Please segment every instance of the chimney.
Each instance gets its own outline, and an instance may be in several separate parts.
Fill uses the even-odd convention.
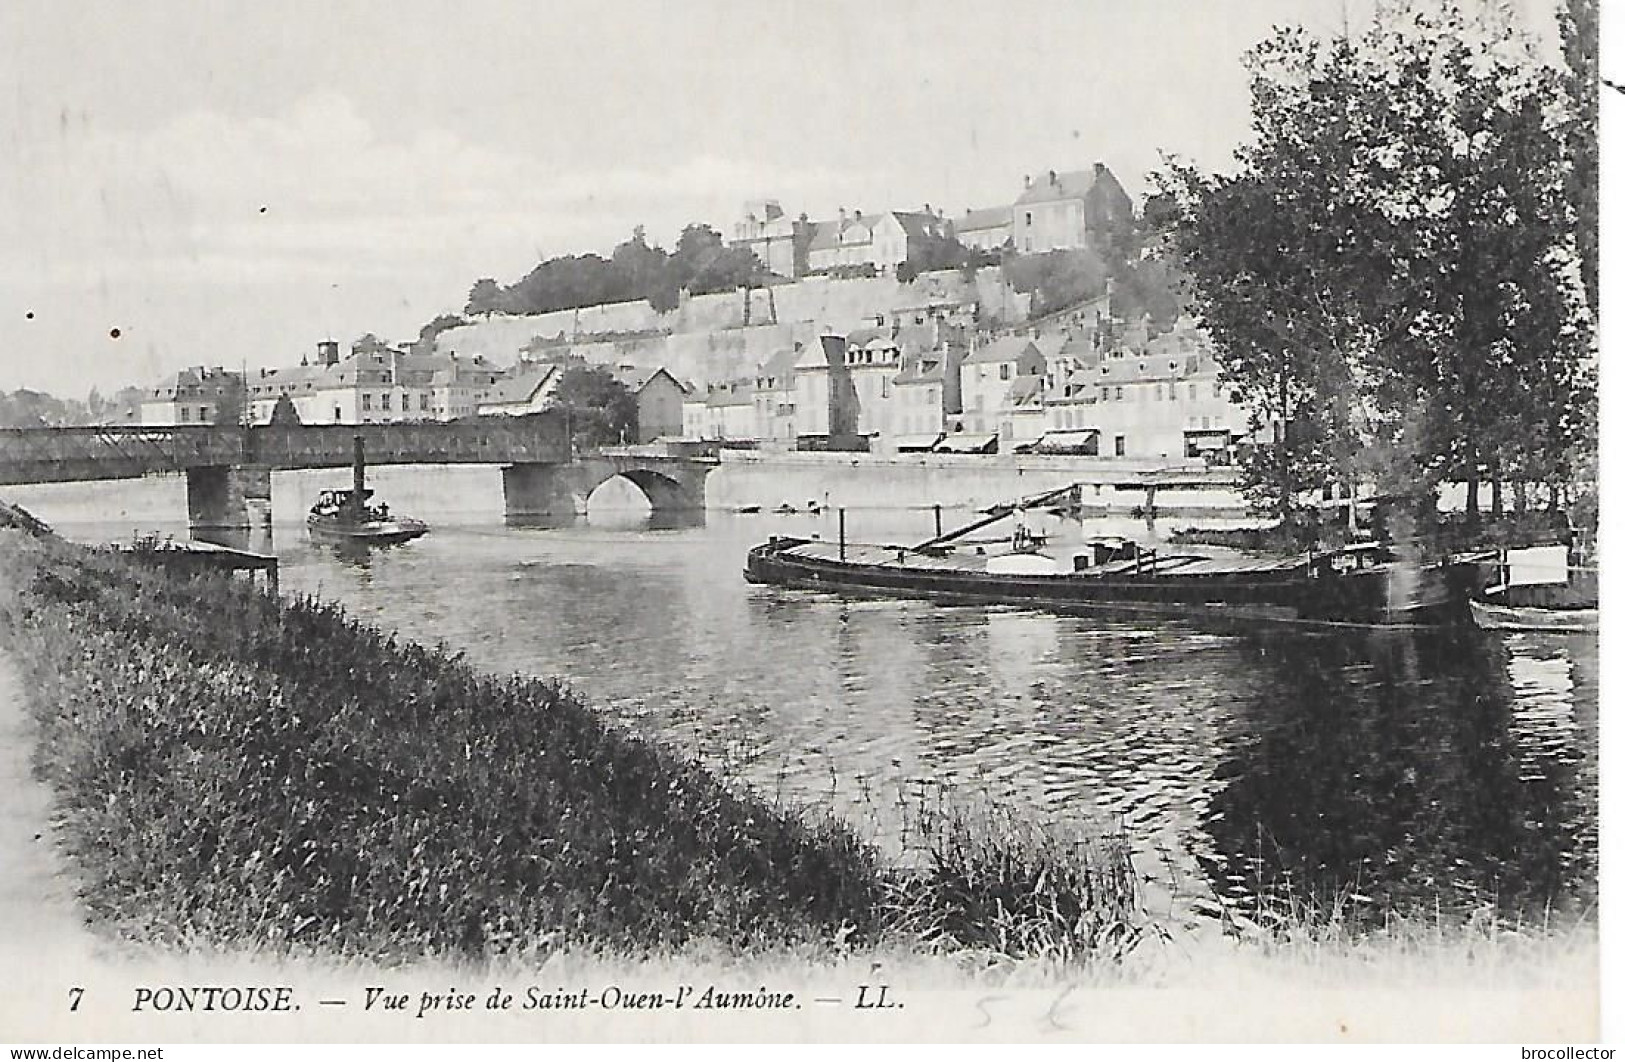
[[[932,215],[933,211],[931,206],[928,201],[924,205],[924,213],[928,215]]]
[[[1097,176],[1105,174],[1106,169],[1104,162],[1096,161],[1093,166],[1094,171]]]
[[[1024,189],[1030,190],[1032,186],[1032,179],[1030,175],[1024,175]]]
[[[317,343],[318,353],[317,362],[325,366],[331,366],[337,364],[339,357],[339,342],[332,340],[327,340]]]
[[[843,227],[847,219],[847,213],[845,207],[842,206],[838,208],[838,218]]]
[[[1053,186],[1057,183],[1057,173],[1053,169],[1048,171],[1048,183]]]

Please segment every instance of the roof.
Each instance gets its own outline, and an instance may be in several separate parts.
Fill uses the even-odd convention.
[[[630,391],[636,393],[648,385],[655,377],[664,373],[680,388],[684,386],[667,372],[663,366],[645,367],[630,365],[620,365],[610,370],[615,379]]]
[[[945,221],[934,214],[915,212],[891,211],[891,215],[896,218],[907,235],[912,239],[922,239],[932,237],[941,237],[946,227]]]
[[[539,368],[532,368],[498,380],[481,405],[522,404],[531,401],[537,392],[554,373],[554,366],[544,366]]]
[[[858,211],[845,217],[812,223],[813,234],[809,244],[809,250],[820,250],[833,249],[842,245],[841,236],[848,230],[854,227],[862,227],[867,233],[872,231],[873,222],[882,215],[867,215]]]
[[[757,379],[780,380],[779,390],[792,389],[794,385],[794,368],[801,355],[801,351],[791,348],[773,355],[758,368]]]
[[[1013,225],[1013,208],[1007,205],[968,211],[962,218],[955,220],[954,225],[955,230],[962,233],[989,230]]]
[[[1028,348],[1037,349],[1029,338],[1015,335],[1006,335],[998,337],[974,351],[966,358],[964,364],[981,364],[1014,361],[1027,353]]]
[[[904,386],[942,383],[944,379],[944,373],[941,364],[933,364],[931,368],[922,371],[918,364],[913,364],[892,380],[895,386]]]
[[[1007,400],[1010,404],[1017,405],[1025,403],[1042,396],[1043,390],[1043,377],[1036,375],[1016,376],[1007,393]]]
[[[1110,172],[1102,164],[1097,163],[1095,169],[1070,171],[1055,173],[1052,182],[1049,173],[1043,174],[1034,179],[1031,187],[1024,190],[1016,201],[1017,205],[1083,198],[1094,185],[1098,178]]]

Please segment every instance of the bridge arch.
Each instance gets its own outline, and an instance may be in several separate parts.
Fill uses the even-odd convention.
[[[704,510],[705,503],[705,480],[714,465],[691,459],[596,454],[580,456],[570,464],[522,464],[504,469],[504,487],[509,518],[543,517],[561,519],[585,513],[589,499],[598,488],[613,480],[627,481],[648,500],[651,513],[664,514]]]
[[[647,500],[651,513],[660,513],[703,508],[703,494],[697,498],[692,495],[689,486],[680,480],[663,472],[647,468],[634,468],[615,472],[606,477],[588,493],[589,500],[601,487],[618,482],[628,483]]]

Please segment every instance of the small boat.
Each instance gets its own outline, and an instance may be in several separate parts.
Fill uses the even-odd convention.
[[[1494,583],[1473,594],[1469,606],[1476,626],[1488,630],[1563,633],[1594,633],[1600,629],[1599,590],[1596,569],[1577,565],[1567,544],[1551,544],[1502,549],[1493,555]]]
[[[426,534],[430,528],[422,521],[392,514],[387,504],[371,505],[372,491],[365,486],[363,437],[355,436],[353,488],[323,490],[307,515],[307,529],[313,538],[344,544],[364,546],[386,546],[404,543]]]
[[[1045,510],[1074,488],[1065,488],[988,510],[984,518],[914,546],[847,544],[843,516],[838,543],[780,536],[749,550],[744,575],[748,582],[793,587],[1041,605],[1066,610],[1331,625],[1427,626],[1467,622],[1466,599],[1477,569],[1469,564],[1417,564],[1404,562],[1378,543],[1366,543],[1327,552],[1286,555],[1228,551],[1164,553],[1119,536],[1097,536],[1063,549],[1020,525],[1010,538],[993,544],[966,541],[968,533],[1029,509]]]
[[[734,512],[741,515],[749,515],[761,513],[761,506],[758,504],[739,506]]]
[[[1557,633],[1596,633],[1600,628],[1600,610],[1597,606],[1563,608],[1503,605],[1475,598],[1468,603],[1475,626],[1485,630]]]

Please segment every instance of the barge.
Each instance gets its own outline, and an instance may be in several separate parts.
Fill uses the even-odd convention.
[[[1234,551],[1164,552],[1119,536],[1100,536],[1059,547],[1019,526],[1006,545],[974,545],[960,541],[971,531],[1034,507],[1053,506],[1066,491],[1057,491],[989,511],[987,518],[915,546],[847,544],[843,528],[838,543],[780,535],[749,550],[743,575],[748,582],[789,587],[1037,605],[1069,611],[1357,626],[1430,626],[1470,622],[1467,600],[1478,571],[1474,564],[1418,564],[1405,561],[1378,543],[1365,543],[1327,552],[1286,555]]]

